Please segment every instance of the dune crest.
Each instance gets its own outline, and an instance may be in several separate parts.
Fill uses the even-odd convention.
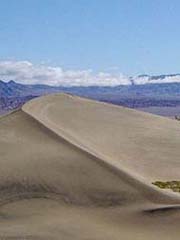
[[[153,239],[167,239],[167,230],[159,230],[156,225],[166,224],[173,240],[177,239],[174,231],[179,231],[177,225],[169,226],[167,220],[168,216],[173,224],[179,217],[180,195],[171,191],[159,189],[151,183],[158,180],[166,181],[171,180],[180,180],[180,166],[179,162],[180,150],[180,140],[179,136],[180,126],[178,122],[164,118],[120,107],[94,101],[66,94],[56,94],[42,97],[32,100],[25,104],[22,109],[0,118],[0,153],[1,157],[0,182],[0,199],[2,220],[0,224],[0,239],[40,239],[122,239],[151,239],[152,229],[156,234]],[[139,238],[138,230],[140,232],[143,225],[142,238]],[[36,226],[30,222],[34,220],[39,227],[37,232]],[[135,233],[126,230],[131,227]],[[48,219],[51,219],[52,223],[48,225]],[[79,220],[79,226],[73,226]],[[17,229],[21,226],[21,232]]]

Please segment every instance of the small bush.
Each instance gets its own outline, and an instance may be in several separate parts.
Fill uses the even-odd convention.
[[[175,192],[180,192],[180,181],[169,181],[165,182],[161,181],[156,181],[151,184],[153,184],[162,189],[170,189]]]

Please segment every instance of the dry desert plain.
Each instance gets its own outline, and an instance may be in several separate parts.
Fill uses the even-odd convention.
[[[7,240],[152,240],[180,240],[180,193],[169,190],[159,188],[151,183],[159,180],[164,181],[180,180],[180,123],[174,120],[113,105],[98,102],[66,94],[56,94],[42,97],[32,100],[24,105],[21,110],[16,111],[0,118],[0,240]]]

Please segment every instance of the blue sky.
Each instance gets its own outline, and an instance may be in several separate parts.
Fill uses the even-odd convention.
[[[180,1],[175,0],[101,0],[14,0],[0,0],[0,44],[1,60],[28,61],[34,64],[44,63],[53,66],[59,66],[65,69],[77,70],[80,69],[91,69],[96,72],[102,71],[109,72],[120,72],[126,75],[147,74],[175,73],[180,72],[180,67],[179,63],[180,55]]]

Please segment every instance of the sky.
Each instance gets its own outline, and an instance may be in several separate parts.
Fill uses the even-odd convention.
[[[0,77],[4,79],[14,78],[18,81],[22,81],[35,83],[37,82],[55,85],[65,82],[76,84],[85,84],[90,82],[103,84],[103,82],[114,85],[118,83],[128,83],[129,79],[125,76],[134,76],[140,74],[146,74],[155,75],[159,74],[180,73],[180,67],[179,62],[180,56],[180,0],[119,0],[29,0],[0,0]]]

